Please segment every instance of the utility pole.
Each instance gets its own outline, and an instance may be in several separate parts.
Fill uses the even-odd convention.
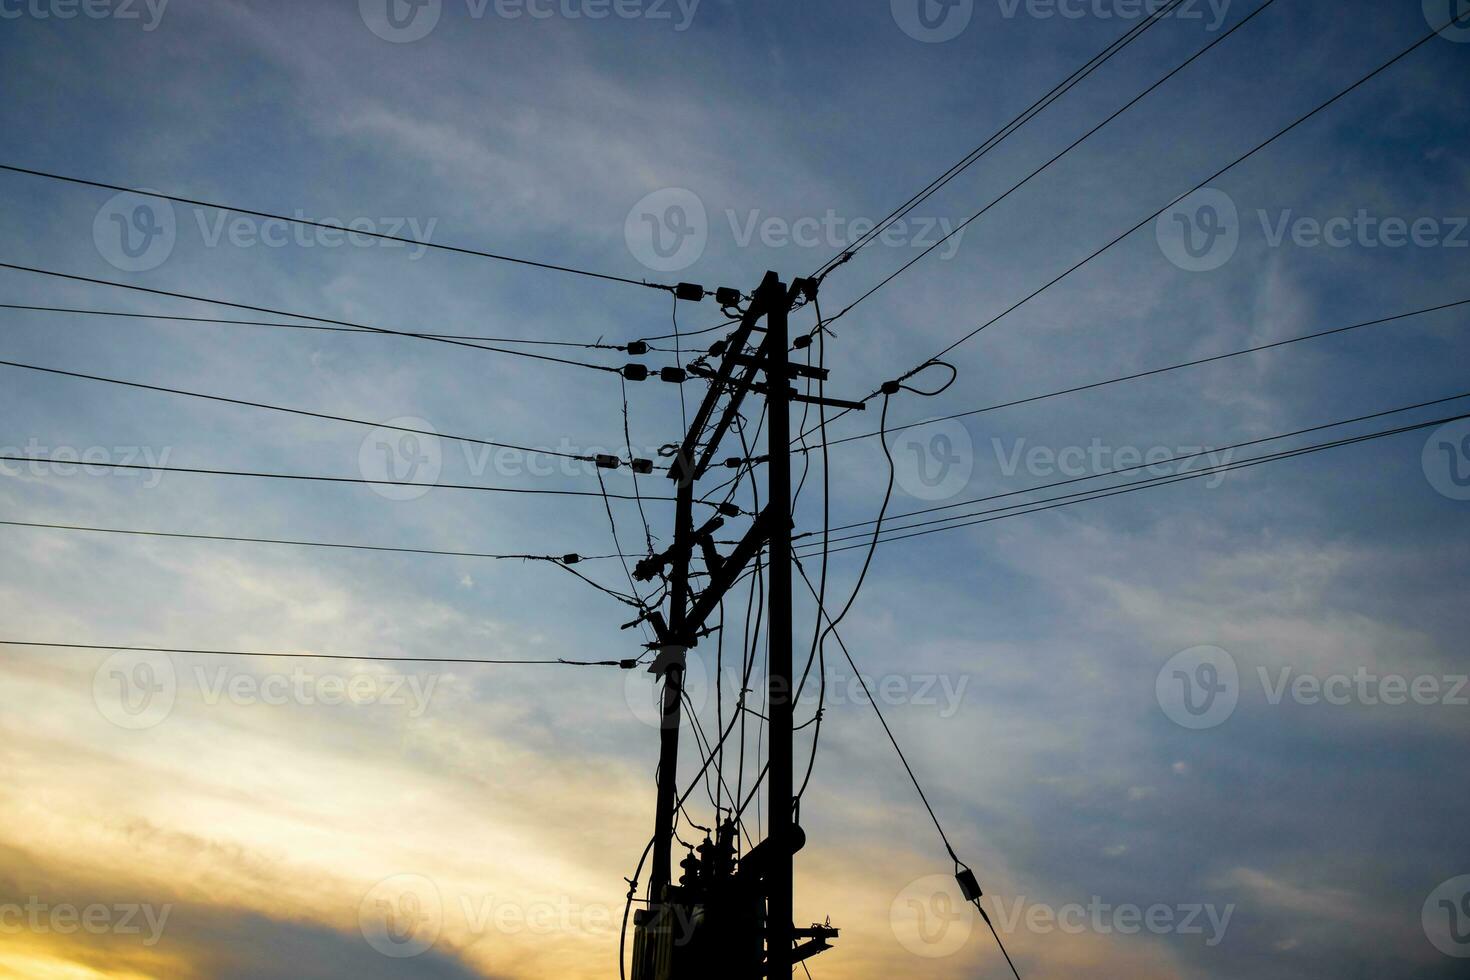
[[[658,654],[650,671],[663,681],[657,796],[648,907],[635,914],[634,980],[702,980],[709,977],[788,978],[795,964],[826,949],[838,930],[822,924],[796,930],[793,915],[793,859],[806,840],[795,819],[793,795],[793,740],[794,724],[790,406],[793,401],[862,410],[862,403],[800,395],[792,385],[795,378],[827,379],[826,370],[790,362],[789,313],[799,302],[816,298],[816,280],[797,280],[789,287],[769,271],[744,307],[735,330],[708,352],[719,359],[718,369],[696,361],[688,373],[709,381],[709,388],[669,469],[677,488],[675,527],[670,549],[639,561],[633,577],[646,581],[666,574],[670,612],[648,611],[637,621],[653,626]],[[714,835],[680,863],[685,872],[676,886],[672,880],[673,829],[679,805],[677,767],[686,656],[706,632],[705,623],[746,568],[766,549],[770,551],[768,704],[770,754],[766,774],[771,817],[769,836],[736,860],[737,818],[721,822]],[[769,418],[767,448],[769,502],[728,556],[719,554],[712,535],[729,518],[743,514],[735,504],[718,505],[719,514],[697,528],[693,521],[696,482],[707,472],[748,393],[764,394]],[[691,564],[698,549],[705,566],[705,585],[697,595],[691,593]],[[738,308],[743,298],[736,289],[720,289],[716,294],[722,309]],[[696,300],[704,295],[703,287],[682,283],[675,295]],[[747,467],[756,461],[735,459],[736,466]],[[760,331],[766,335],[757,346],[751,337]],[[810,338],[800,337],[796,346],[808,346]]]
[[[794,832],[793,795],[793,729],[794,725],[792,643],[792,535],[790,421],[790,400],[788,316],[790,305],[784,284],[776,282],[769,287],[773,293],[767,313],[767,329],[763,359],[767,380],[770,580],[768,697],[770,754],[769,769],[769,839],[774,852],[768,883],[767,976],[789,978],[792,966]]]

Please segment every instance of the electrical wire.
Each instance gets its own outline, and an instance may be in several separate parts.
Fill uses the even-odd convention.
[[[540,659],[518,660],[435,658],[392,656],[370,656],[331,654],[314,654],[224,650],[107,644],[88,644],[8,639],[0,639],[0,645],[20,647],[89,650],[106,650],[120,652],[147,652],[238,657],[276,657],[290,659],[302,659],[377,662],[445,664],[603,666],[630,669],[627,661],[575,661],[563,659]]]
[[[997,145],[1054,102],[1178,6],[1181,0],[1170,0],[1099,52],[1051,90],[969,153],[960,161],[882,220],[856,242],[822,266],[812,277],[819,279],[848,260],[858,251],[875,240],[892,224],[903,217],[971,166]]]
[[[444,550],[349,543],[239,536],[96,527],[64,524],[0,520],[0,526],[175,539],[179,539],[366,551],[483,559],[541,561],[565,564],[568,557],[575,557],[578,562],[603,560],[620,557],[616,555],[577,556],[567,555],[559,556],[524,554],[506,554]]]
[[[0,360],[0,366],[95,382],[276,412],[376,429],[384,429],[494,448],[503,448],[535,455],[544,455],[584,462],[596,462],[596,456],[562,452],[464,436],[438,433],[430,430],[407,427],[288,407],[273,404],[78,372],[8,360]],[[624,465],[631,465],[631,460],[620,460]]]
[[[1143,465],[1114,468],[1033,487],[920,509],[895,516],[897,520],[1002,499],[1008,497],[1061,487],[1113,475],[1123,475],[1140,472],[1151,467],[1186,462],[1216,454],[1233,452],[1237,450],[1352,424],[1376,420],[1387,416],[1445,404],[1470,397],[1470,390],[1463,393],[1322,424],[1187,454],[1177,454]],[[868,526],[872,521],[863,521],[830,529],[838,531]],[[891,528],[896,531],[924,525],[913,524]],[[810,536],[816,532],[808,532],[795,536],[793,540]],[[859,537],[868,537],[864,534],[835,539],[839,541]],[[969,514],[940,520],[952,520]],[[923,524],[939,523],[930,521]]]
[[[176,203],[285,222],[292,224],[413,245],[418,247],[483,258],[605,281],[627,284],[668,291],[674,290],[672,286],[481,250],[420,240],[374,231],[366,231],[305,219],[179,196],[156,191],[140,190],[124,186],[8,164],[0,163],[0,171],[30,176],[77,185],[165,200]]]
[[[48,456],[27,456],[0,454],[0,462],[39,463],[58,463],[62,465],[148,472],[172,472],[200,475],[239,477],[378,486],[416,487],[512,494],[606,498],[631,501],[636,499],[630,495],[547,488],[520,488],[439,482],[421,483],[355,477],[342,477],[306,474],[292,474],[255,471],[184,467],[159,464],[129,464],[109,462],[81,462],[74,460],[57,460]],[[674,502],[675,497],[643,495],[643,500]],[[0,473],[5,473],[6,468],[0,465]]]
[[[1409,318],[1459,307],[1470,303],[1470,298],[1456,301],[1259,345],[1076,386],[990,405],[940,417],[889,427],[890,433],[945,421],[951,421],[986,413],[1154,376],[1186,368],[1193,367],[1375,326],[1398,322]],[[830,445],[834,446],[877,436],[880,432],[874,431],[831,440]],[[806,448],[800,447],[793,451],[806,453]]]
[[[1173,78],[1179,73],[1242,28],[1276,1],[1265,0],[1262,4],[1245,17],[1165,75],[1108,117],[986,205],[980,210],[908,261],[887,277],[861,295],[832,318],[836,321],[965,229],[1015,192],[1045,171],[1084,142]]]
[[[247,326],[359,334],[367,336],[384,336],[383,332],[364,328],[333,326],[320,324],[228,319],[50,306],[0,303],[0,309],[170,321],[239,326]],[[453,334],[425,333],[425,338],[565,347],[588,349],[626,351],[627,345],[611,345],[602,343]]]
[[[287,316],[340,327],[345,327],[393,336],[408,337],[461,347],[498,353],[598,371],[622,374],[619,368],[529,352],[474,343],[421,332],[402,331],[336,319],[164,290],[10,263],[0,262],[0,269],[7,269],[91,284],[204,303],[276,316]]]

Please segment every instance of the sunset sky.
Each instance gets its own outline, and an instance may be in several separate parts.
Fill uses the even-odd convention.
[[[67,465],[69,460],[597,492],[596,474],[511,452],[0,365],[0,457],[0,505],[0,640],[103,648],[0,647],[0,976],[61,979],[615,978],[625,893],[654,821],[654,679],[640,669],[113,653],[118,646],[457,660],[618,660],[643,654],[630,609],[550,563],[131,536],[15,526],[16,522],[520,555],[642,553],[640,507],[601,498],[304,482]],[[1470,928],[1464,751],[1470,731],[1470,421],[880,546],[842,633],[1025,978],[1461,977]],[[655,282],[754,288],[764,273],[808,275],[1141,19],[1130,0],[682,0],[300,0],[0,0],[0,163]],[[894,396],[888,423],[901,425],[1470,299],[1470,28],[1449,29],[947,354],[958,380],[939,397]],[[1437,0],[1273,0],[1259,15],[830,327],[827,395],[857,399],[985,323],[1430,33]],[[714,301],[674,304],[669,293],[0,172],[0,262],[411,332],[614,344],[719,324]],[[1139,460],[1212,451],[1223,461],[1470,413],[1470,304],[1120,384],[893,433],[894,515],[1048,484]],[[684,430],[678,388],[655,380],[625,386],[610,373],[399,337],[0,308],[0,360],[563,452],[654,455]],[[818,979],[1009,977],[990,934],[959,898],[944,847],[835,642],[827,645],[828,696],[796,865],[797,924],[831,920],[842,936],[809,967]],[[1262,0],[1189,0],[827,278],[820,300],[834,315],[1259,7]],[[0,268],[0,304],[245,320],[283,318]],[[737,694],[746,584],[726,600],[725,629],[691,652],[691,699],[707,738]],[[832,525],[873,520],[890,476],[878,439],[830,448]],[[1221,447],[1459,395],[1466,398],[1222,455]],[[828,608],[847,601],[866,550],[831,556]],[[819,531],[824,492],[815,453],[795,523]],[[1187,684],[1218,678],[1229,710],[1200,716]],[[816,610],[797,577],[796,652],[805,661]],[[831,424],[832,439],[875,431],[878,401]],[[630,359],[618,350],[523,348],[616,368]],[[576,568],[612,590],[629,588],[617,559]],[[651,535],[668,546],[673,505],[644,501]],[[767,748],[750,719],[745,789]],[[698,738],[686,728],[680,782],[699,766]],[[703,788],[689,797],[690,820],[713,819]],[[610,494],[635,490],[626,467],[604,477]],[[796,734],[799,779],[812,728]]]

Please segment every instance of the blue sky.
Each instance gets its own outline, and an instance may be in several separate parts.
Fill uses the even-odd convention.
[[[959,851],[978,871],[1024,976],[1251,977],[1457,975],[1425,930],[1436,889],[1470,872],[1462,840],[1465,651],[1466,501],[1453,488],[1463,424],[882,546],[842,634],[866,677],[891,684],[884,708]],[[65,3],[0,3],[1,162],[316,220],[333,220],[621,276],[752,288],[766,270],[804,276],[846,246],[852,223],[880,219],[1138,20],[1128,2],[959,4],[940,43],[911,37],[913,3],[629,3],[597,20],[586,3],[522,7],[446,0],[424,38],[385,41],[380,4],[186,2],[93,8],[109,16],[57,18]],[[178,689],[167,715],[129,729],[106,700],[109,653],[5,647],[4,825],[0,903],[173,905],[159,943],[33,930],[6,935],[12,975],[106,977],[292,976],[608,976],[624,886],[651,825],[656,732],[642,721],[654,692],[646,675],[589,669],[165,658]],[[1233,210],[1234,252],[1208,251],[1198,272],[1170,249],[1171,211],[948,354],[959,378],[942,396],[894,398],[889,421],[906,423],[1470,298],[1465,73],[1470,44],[1437,38],[1209,186]],[[6,527],[0,602],[8,639],[417,657],[617,659],[639,653],[627,608],[546,564],[148,539]],[[985,322],[1427,34],[1427,4],[1276,0],[1250,23],[832,326],[829,394],[858,398]],[[153,204],[174,242],[133,262],[117,246],[113,193],[0,173],[0,261],[403,330],[619,343],[672,331],[669,294],[433,251],[286,239],[253,219],[232,232],[215,210]],[[1279,349],[893,435],[897,513],[1054,482],[1058,458],[1214,448],[1465,392],[1465,306]],[[619,380],[603,373],[401,338],[3,310],[3,359],[370,420],[422,419],[437,431],[581,453],[625,450]],[[164,474],[77,473],[25,466],[0,479],[5,520],[542,555],[615,551],[601,500],[433,489],[404,501],[361,487]],[[841,688],[852,674],[830,645],[831,698],[803,819],[813,841],[798,861],[798,920],[834,919],[843,939],[811,967],[822,976],[1000,976],[1005,965],[969,918],[946,920],[934,896],[950,864],[869,709]],[[381,475],[380,431],[0,367],[5,452],[346,476]],[[908,230],[862,251],[825,281],[822,309],[834,314],[1257,7],[1235,1],[1164,20],[916,210]],[[259,319],[199,304],[0,270],[0,303]],[[1196,730],[1173,720],[1170,658],[1203,646],[1223,651],[1239,677],[1229,718]],[[1220,933],[1027,926],[1025,912],[1089,906],[1231,910]],[[366,939],[374,898],[428,885],[439,900],[433,947],[410,959],[382,957]],[[832,522],[873,519],[889,473],[875,438],[831,449]],[[541,475],[444,440],[428,444],[442,482],[595,491],[586,472]],[[1282,676],[1326,682],[1358,672],[1439,682],[1433,704],[1270,696]],[[631,445],[646,457],[682,432],[677,389],[647,381],[628,386]],[[684,204],[695,234],[673,269],[655,268],[639,227],[647,201]],[[1317,436],[1331,439],[1465,412],[1456,402]],[[371,678],[366,704],[321,704],[322,684]],[[300,668],[313,696],[270,703],[257,692]],[[485,920],[488,907],[553,912],[545,929]],[[620,546],[641,549],[638,508],[614,501]],[[833,556],[830,593],[845,600],[861,550]],[[961,474],[935,490],[918,467],[941,448]],[[800,529],[820,524],[819,466],[797,507]],[[709,301],[678,306],[681,330],[719,322]],[[832,423],[834,437],[876,429],[872,411]],[[651,532],[666,541],[673,507],[649,500]],[[708,683],[692,690],[706,732],[716,725]],[[1396,246],[1381,237],[1385,218],[1421,232]],[[582,567],[615,588],[623,570],[603,561]],[[811,635],[812,603],[798,601],[798,638]],[[713,675],[713,640],[696,650],[697,669]],[[621,353],[574,354],[618,366]]]

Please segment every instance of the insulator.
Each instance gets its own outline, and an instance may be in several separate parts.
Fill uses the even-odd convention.
[[[968,868],[962,868],[955,876],[965,901],[973,902],[979,899],[983,893],[973,872]]]
[[[675,294],[677,299],[685,301],[700,302],[706,293],[702,285],[684,282],[675,285]]]
[[[687,379],[687,373],[684,369],[670,366],[666,366],[660,370],[659,375],[661,380],[669,383],[680,384],[684,383]]]
[[[888,395],[897,394],[901,388],[901,382],[896,380],[884,382],[880,388],[881,393]]]
[[[793,341],[793,347],[797,349],[805,349],[812,345],[812,335],[804,334],[796,337]]]
[[[741,298],[741,294],[739,290],[731,287],[719,287],[716,291],[716,301],[722,307],[730,307],[737,306]]]
[[[653,470],[653,461],[649,459],[635,458],[631,462],[631,467],[634,472],[640,474],[650,474]]]
[[[741,515],[741,511],[737,504],[727,501],[720,504],[718,508],[719,513],[725,516],[733,517],[737,517]]]
[[[615,456],[604,454],[597,454],[594,458],[597,467],[603,469],[617,469],[621,464],[619,458]]]
[[[724,340],[720,340],[715,342],[709,349],[708,354],[713,357],[722,357],[728,347],[728,342]]]
[[[649,375],[649,371],[646,365],[635,363],[630,363],[621,368],[621,374],[626,380],[635,381],[643,381],[647,379]]]
[[[732,457],[725,460],[722,465],[727,468],[735,469],[741,467],[745,462],[744,458]]]
[[[649,348],[647,342],[643,341],[631,341],[626,346],[626,351],[629,355],[636,356],[647,355]]]
[[[580,563],[581,557],[576,554],[566,554],[560,560],[563,565],[574,565]]]

